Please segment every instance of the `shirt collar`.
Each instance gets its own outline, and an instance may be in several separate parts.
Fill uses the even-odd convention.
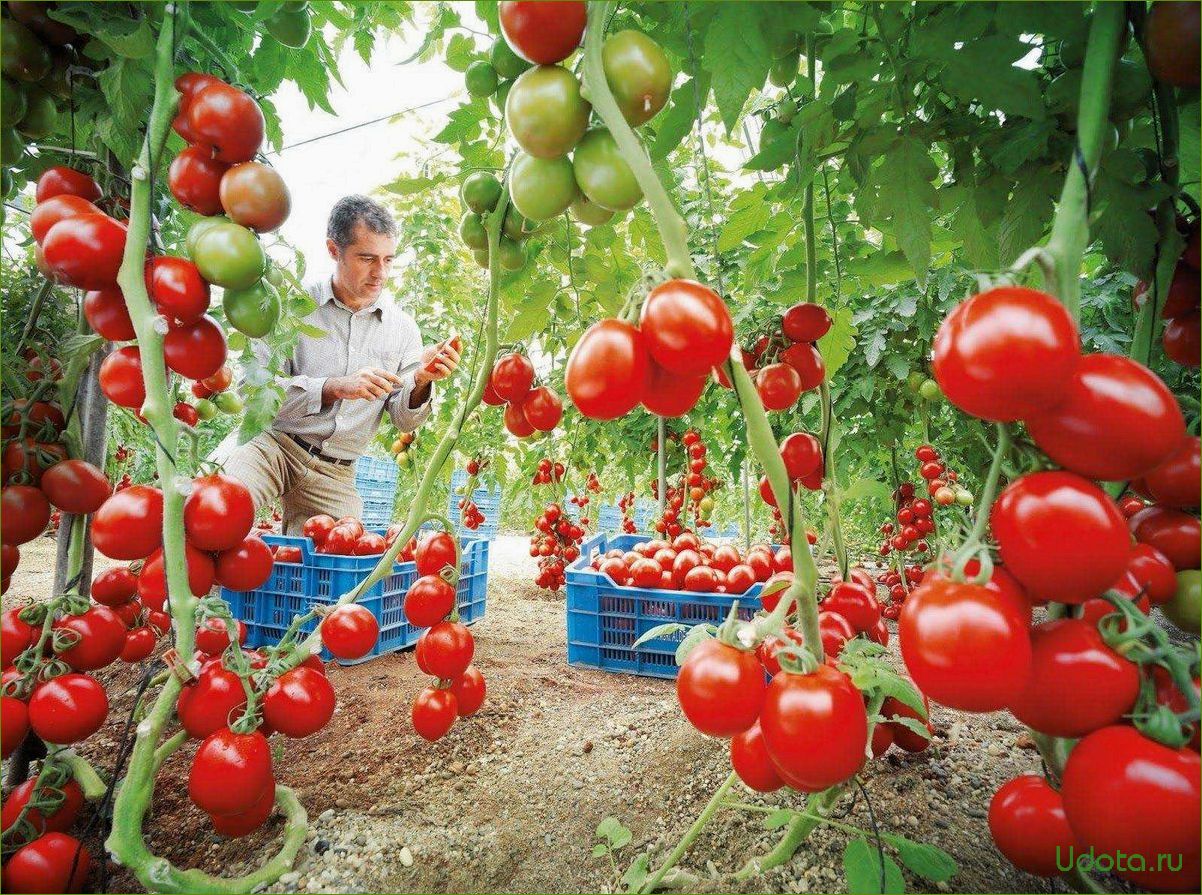
[[[326,304],[332,302],[338,307],[343,309],[352,314],[368,311],[375,314],[380,321],[384,320],[386,305],[383,294],[370,306],[355,312],[338,300],[334,292],[331,276],[323,281],[319,305]]]

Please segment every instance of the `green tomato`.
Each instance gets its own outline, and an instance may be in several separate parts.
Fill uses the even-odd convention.
[[[1160,607],[1165,615],[1184,632],[1197,634],[1202,624],[1202,571],[1191,569],[1177,572],[1177,590],[1173,597]]]
[[[307,9],[291,10],[284,8],[267,19],[264,23],[265,30],[280,44],[286,47],[296,49],[303,48],[309,41],[312,31],[312,23]]]
[[[572,216],[581,223],[590,226],[595,226],[607,223],[614,217],[615,212],[597,205],[579,194],[570,207]]]
[[[514,161],[511,169],[509,183],[511,200],[515,208],[525,217],[534,221],[544,221],[563,213],[573,201],[578,193],[571,162],[565,157],[554,159],[541,159],[522,153]]]
[[[775,141],[788,134],[788,127],[778,118],[775,118],[766,120],[762,129],[761,128],[759,147],[760,151],[762,152]]]
[[[1119,60],[1113,73],[1112,116],[1121,119],[1129,118],[1148,105],[1151,99],[1153,86],[1146,64],[1123,58]]]
[[[21,120],[25,114],[27,107],[25,91],[18,82],[4,78],[0,92],[0,121],[6,126],[13,126]]]
[[[489,265],[489,252],[487,248],[482,249],[477,249],[472,251],[473,258],[481,269],[488,269]]]
[[[205,280],[226,289],[245,289],[253,285],[262,278],[266,270],[266,257],[256,236],[251,230],[231,222],[214,224],[197,239],[192,259]]]
[[[31,85],[26,95],[27,105],[26,112],[17,125],[17,131],[32,140],[39,140],[51,134],[57,125],[58,113],[55,99],[47,92]]]
[[[511,206],[507,209],[505,219],[502,226],[503,235],[514,241],[520,241],[525,239],[536,231],[537,227],[529,221],[516,209]]]
[[[209,420],[215,417],[217,413],[217,408],[213,401],[206,399],[199,399],[195,402],[194,407],[200,420]]]
[[[280,315],[280,297],[274,286],[264,278],[246,289],[225,289],[223,297],[223,306],[228,322],[237,330],[252,338],[263,338],[275,327]]]
[[[955,492],[955,499],[957,504],[964,506],[971,506],[974,502],[974,495],[966,489],[959,488]]]
[[[932,379],[925,379],[921,384],[919,388],[919,394],[924,400],[933,401],[938,400],[942,394],[937,383]]]
[[[407,450],[395,454],[395,461],[398,467],[405,468],[409,466],[411,461],[411,458]]]
[[[477,171],[468,176],[464,181],[460,193],[460,198],[464,205],[476,214],[482,214],[493,209],[500,197],[502,190],[499,180],[491,173],[484,171]]]
[[[234,414],[240,412],[243,408],[243,402],[239,396],[232,392],[228,391],[223,391],[214,396],[212,400],[218,410],[228,414]]]
[[[800,50],[796,50],[779,59],[774,60],[769,68],[768,77],[770,82],[775,86],[784,88],[792,84],[799,72],[800,56]]]
[[[491,100],[495,106],[499,114],[503,115],[509,92],[514,82],[511,80],[503,80],[498,85],[497,89],[492,95]]]
[[[607,82],[626,121],[633,126],[638,126],[654,117],[666,104],[672,86],[673,74],[670,63],[658,44],[640,31],[627,29],[616,33],[607,38],[602,48],[602,63]]]
[[[285,284],[285,278],[281,269],[269,263],[268,269],[264,275],[265,281],[278,290],[283,288]]]
[[[601,207],[616,211],[630,209],[642,199],[642,191],[633,173],[618,149],[616,142],[608,130],[601,128],[591,129],[580,141],[573,156],[573,166],[577,184],[588,199]]]
[[[1059,62],[1067,68],[1078,68],[1083,66],[1086,46],[1084,40],[1078,39],[1066,39],[1061,42],[1059,50]]]
[[[1045,95],[1049,107],[1055,114],[1071,121],[1073,128],[1075,128],[1078,107],[1083,77],[1082,69],[1073,69],[1056,76],[1048,85]]]
[[[196,247],[200,237],[213,227],[219,224],[230,223],[228,219],[222,216],[214,216],[210,217],[203,217],[193,223],[189,228],[185,238],[185,248],[188,256],[194,260],[196,251]]]
[[[708,517],[714,507],[714,502],[712,498],[707,495],[698,502],[698,509],[704,517]]]
[[[5,127],[0,130],[0,162],[3,166],[10,167],[19,163],[25,154],[26,143],[13,127]]]
[[[27,28],[12,18],[4,19],[3,27],[0,31],[0,68],[5,76],[28,82],[40,81],[48,75],[51,69],[52,61],[48,48]]]
[[[503,37],[497,39],[490,49],[489,60],[500,77],[511,80],[516,78],[532,67],[532,63],[515,54]]]
[[[511,132],[521,148],[530,155],[540,158],[556,158],[566,155],[580,140],[586,131],[591,105],[581,97],[579,80],[567,69],[556,65],[542,65],[528,70],[514,82],[506,102],[506,116]]]
[[[782,125],[787,125],[791,123],[798,109],[797,102],[790,97],[785,97],[776,105],[776,119],[780,121]]]
[[[473,250],[487,249],[488,243],[488,235],[480,215],[469,212],[465,213],[461,219],[459,227],[459,234],[464,243]]]
[[[470,95],[477,98],[490,96],[496,91],[499,81],[496,71],[490,63],[483,61],[477,61],[470,64],[465,73],[465,86]]]
[[[920,371],[912,371],[907,378],[907,384],[911,391],[917,392],[926,378]]]
[[[801,33],[795,31],[774,29],[768,39],[770,52],[774,59],[779,59],[794,53],[799,53],[802,39]]]
[[[498,252],[498,260],[503,269],[513,271],[520,269],[525,264],[526,258],[525,249],[521,243],[503,236],[499,243]]]

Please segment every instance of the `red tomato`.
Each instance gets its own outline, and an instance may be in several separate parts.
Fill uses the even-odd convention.
[[[757,371],[756,384],[757,391],[765,409],[771,411],[785,410],[795,404],[802,391],[802,380],[796,369],[789,364],[781,363],[772,363]]]
[[[153,653],[157,638],[155,633],[150,626],[141,626],[128,631],[125,640],[120,656],[121,660],[128,663],[135,663],[143,661]]]
[[[113,350],[102,362],[99,372],[100,387],[106,398],[115,404],[135,410],[139,409],[145,401],[146,397],[139,347],[132,345]]]
[[[1147,738],[1130,726],[1111,726],[1092,733],[1075,745],[1065,766],[1061,789],[1066,817],[1082,848],[1113,856],[1118,850],[1124,852],[1125,866],[1130,868],[1138,855],[1147,871],[1117,870],[1121,876],[1155,891],[1184,892],[1198,888],[1198,857],[1200,830],[1200,756],[1188,749],[1173,749]],[[1185,855],[1181,874],[1156,871],[1159,854]]]
[[[35,200],[39,205],[53,197],[65,195],[76,196],[91,202],[97,202],[103,197],[103,193],[94,179],[87,174],[66,166],[56,165],[45,170],[38,178],[35,193]]]
[[[275,803],[275,789],[273,785],[265,790],[257,803],[245,812],[229,815],[213,814],[209,816],[215,831],[226,837],[237,838],[248,835],[263,826],[271,814]]]
[[[857,584],[846,582],[839,582],[833,586],[821,604],[821,609],[843,615],[857,633],[871,631],[880,620],[881,608],[871,591]]]
[[[106,667],[119,657],[125,641],[126,625],[112,609],[96,604],[80,615],[66,615],[52,624],[55,630],[68,630],[80,635],[77,643],[60,654],[61,658],[77,671],[90,671]]]
[[[455,679],[465,671],[470,664],[474,651],[474,641],[470,631],[460,622],[441,621],[422,634],[425,669],[429,674],[442,679]]]
[[[1039,876],[1054,877],[1063,873],[1057,863],[1064,863],[1081,848],[1067,821],[1062,798],[1041,776],[1025,775],[1010,780],[995,793],[989,808],[988,821],[991,834],[1000,852],[1019,869]]]
[[[221,367],[215,374],[204,379],[200,384],[204,387],[208,389],[210,393],[217,393],[223,391],[228,388],[232,381],[233,374],[230,366],[227,364]]]
[[[526,438],[533,434],[535,430],[524,414],[520,403],[511,403],[506,406],[503,417],[506,429],[517,438]]]
[[[787,338],[796,343],[809,343],[816,342],[830,330],[833,321],[824,307],[813,303],[803,302],[790,307],[783,315],[781,328]]]
[[[103,571],[94,578],[91,584],[91,598],[102,605],[114,607],[127,603],[134,597],[137,591],[137,577],[126,567],[115,567]]]
[[[208,309],[210,301],[210,286],[202,277],[195,264],[186,259],[172,256],[154,257],[148,262],[145,273],[146,285],[149,296],[161,314],[181,323],[190,323],[201,318]]]
[[[1075,323],[1065,307],[1050,295],[1029,288],[1008,286],[985,291],[959,304],[942,323],[934,340],[932,368],[939,387],[950,402],[971,415],[994,421],[1013,422],[1054,406],[1063,396],[1080,358],[1079,339]]]
[[[727,571],[726,589],[729,594],[743,594],[757,581],[756,572],[747,564],[739,563]]]
[[[183,727],[192,738],[202,739],[225,727],[242,714],[242,710],[246,704],[246,696],[238,675],[222,666],[219,661],[203,666],[196,682],[183,687],[177,699],[176,712]]]
[[[1166,706],[1175,713],[1181,713],[1187,711],[1189,707],[1187,698],[1176,685],[1167,669],[1159,665],[1149,665],[1149,669],[1155,686],[1157,704]],[[1192,727],[1192,735],[1189,745],[1195,752],[1199,752],[1200,742],[1200,727],[1195,723]],[[1199,691],[1200,687],[1199,677],[1194,676],[1193,685],[1195,691]]]
[[[94,678],[86,674],[68,673],[52,679],[36,687],[28,702],[29,723],[34,733],[47,742],[58,745],[69,745],[85,739],[97,731],[103,724],[107,716],[109,705],[104,687]]]
[[[1151,505],[1137,513],[1128,520],[1128,525],[1137,542],[1148,544],[1161,551],[1172,563],[1177,570],[1198,569],[1200,564],[1200,527],[1198,518],[1178,510]]]
[[[645,337],[636,327],[616,319],[605,319],[593,324],[577,342],[568,360],[565,375],[565,385],[568,395],[581,413],[589,418],[606,420],[615,419],[624,415],[640,403],[646,393],[650,377],[650,358]]]
[[[756,720],[764,703],[765,686],[762,668],[754,653],[740,650],[713,638],[701,642],[689,653],[677,676],[676,685],[678,700],[687,719],[696,729],[710,736],[729,737],[747,730]]]
[[[370,532],[366,532],[357,539],[354,548],[354,555],[362,556],[379,555],[385,552],[388,546],[383,536]]]
[[[899,635],[902,657],[917,688],[932,700],[963,711],[993,711],[1008,706],[1025,685],[1031,666],[1031,648],[1027,632],[1028,607],[978,585],[936,579],[925,582],[909,594],[899,617]]]
[[[773,575],[773,562],[774,558],[769,550],[757,550],[753,548],[746,556],[744,564],[751,568],[755,574],[757,581],[766,581]]]
[[[168,187],[175,199],[183,206],[203,216],[220,215],[223,210],[220,200],[220,182],[230,166],[214,158],[205,146],[188,146],[175,157],[168,170]]]
[[[76,838],[61,832],[49,832],[18,849],[4,865],[2,886],[5,892],[14,893],[81,892],[91,867],[91,857],[86,848]]]
[[[231,642],[228,626],[223,618],[212,617],[205,620],[203,624],[198,627],[196,633],[196,648],[210,657],[215,657],[224,652]],[[239,645],[245,642],[247,635],[247,628],[243,622],[235,620]]]
[[[56,796],[60,798],[58,806],[46,815],[35,807],[26,812],[25,819],[38,835],[48,832],[65,832],[69,830],[79,814],[84,802],[83,790],[74,779],[68,779],[57,789],[46,784],[38,786],[36,776],[15,787],[4,801],[0,828],[10,829],[37,789],[39,801]]]
[[[672,571],[674,586],[679,589],[684,587],[685,578],[693,568],[703,565],[703,557],[698,551],[686,548],[679,551],[673,561]]]
[[[868,721],[862,695],[845,674],[827,665],[821,665],[811,674],[796,674],[784,671],[774,676],[768,686],[759,720],[768,754],[778,773],[790,787],[805,792],[818,792],[850,778],[863,766],[868,740]]]
[[[579,46],[587,20],[586,4],[577,0],[552,0],[548,2],[531,2],[527,0],[504,0],[498,6],[498,16],[505,39],[511,49],[522,58],[530,62],[547,65],[558,63],[569,56]]]
[[[1130,541],[1122,516],[1113,501],[1097,485],[1071,473],[1054,471],[1028,474],[1012,482],[1002,492],[991,510],[990,523],[1006,568],[1035,599],[1077,603],[1098,595],[1118,577],[1125,567]]]
[[[5,544],[16,546],[30,541],[39,536],[45,529],[51,514],[50,504],[41,490],[31,485],[8,485],[0,493],[0,536]]]
[[[733,323],[725,303],[711,288],[690,280],[678,279],[662,283],[650,291],[643,305],[640,318],[640,327],[651,355],[657,363],[671,373],[703,377],[729,357],[733,341]]]
[[[1200,440],[1198,436],[1187,436],[1178,445],[1159,465],[1145,474],[1144,479],[1149,494],[1161,505],[1179,508],[1199,507],[1202,490],[1202,460],[1200,456]]]
[[[659,564],[652,559],[640,558],[629,565],[630,583],[633,587],[646,588],[655,588],[660,581],[661,571]]]
[[[261,587],[271,576],[274,561],[269,547],[261,538],[247,537],[239,545],[221,552],[217,555],[215,574],[216,580],[221,586],[237,591],[250,591]]]
[[[194,72],[188,72],[176,78],[174,86],[181,95],[178,112],[172,124],[173,128],[186,143],[195,143],[198,137],[190,128],[187,121],[187,113],[188,105],[197,92],[210,85],[225,83],[219,79],[206,73]]]
[[[225,363],[228,351],[224,333],[215,319],[207,314],[189,323],[179,325],[169,329],[163,341],[164,357],[169,368],[187,378],[202,380],[218,372]]]
[[[325,514],[319,514],[308,518],[302,528],[303,536],[311,539],[315,547],[321,547],[324,543],[331,530],[335,527],[336,521],[333,517]]]
[[[475,714],[483,704],[486,693],[486,684],[483,675],[473,666],[469,665],[467,669],[453,682],[450,689],[456,699],[457,713],[459,717],[466,717]]]
[[[0,618],[0,666],[7,668],[13,663],[17,656],[31,646],[40,633],[18,616],[23,607],[14,607],[4,611]]]
[[[188,104],[188,127],[195,136],[198,145],[212,150],[217,161],[229,164],[251,161],[262,146],[265,132],[265,121],[258,103],[246,93],[223,83],[206,85],[190,97]]]
[[[669,418],[681,416],[693,409],[704,390],[707,381],[707,377],[673,373],[652,359],[650,363],[650,372],[646,390],[642,400],[644,406],[650,413]]]
[[[416,627],[430,627],[445,618],[455,606],[456,596],[455,588],[437,575],[426,575],[418,578],[410,587],[405,596],[404,607],[406,618],[410,624]]]
[[[198,749],[193,759],[188,780],[189,798],[201,809],[212,814],[230,815],[245,812],[253,808],[268,790],[275,791],[270,747],[265,736],[257,731],[247,734],[240,734],[223,728],[208,735]]]
[[[426,687],[420,693],[414,703],[411,714],[411,721],[416,732],[425,739],[432,742],[439,739],[448,732],[458,716],[456,697],[452,690]]]
[[[1162,343],[1166,356],[1177,363],[1189,367],[1198,367],[1202,353],[1202,315],[1198,311],[1194,312],[1166,321],[1162,334]]]
[[[0,752],[3,758],[8,758],[21,744],[25,739],[28,733],[29,725],[28,709],[25,703],[15,697],[3,696],[0,700]]]
[[[530,390],[522,401],[522,411],[530,425],[536,430],[546,432],[552,431],[563,417],[563,409],[562,402],[555,391],[544,385]]]
[[[912,753],[922,752],[929,747],[934,730],[930,719],[929,700],[923,695],[924,712],[920,713],[908,705],[893,697],[887,697],[882,705],[881,715],[888,720],[885,726],[891,730],[892,741],[905,751]],[[926,728],[926,735],[919,733],[897,719],[907,718]]]
[[[112,488],[102,471],[84,460],[69,459],[60,462],[51,467],[43,474],[40,486],[52,504],[65,512],[80,514],[89,514],[95,512],[111,494]]]
[[[1008,707],[1019,721],[1036,731],[1059,737],[1079,738],[1095,730],[1115,723],[1132,708],[1138,695],[1140,679],[1138,667],[1105,644],[1096,626],[1078,619],[1058,619],[1036,625],[1031,631],[1031,672],[1025,686]]]
[[[1166,460],[1181,444],[1185,436],[1184,419],[1173,395],[1155,373],[1123,355],[1091,354],[1083,357],[1063,388],[1064,399],[1053,408],[1025,419],[1026,426],[1035,443],[1056,463],[1087,478],[1114,481],[1128,480],[1144,475]]]
[[[1171,562],[1162,552],[1147,544],[1136,544],[1132,549],[1125,574],[1131,575],[1139,589],[1143,591],[1152,603],[1157,604],[1168,602],[1176,592],[1176,579],[1175,570]]]
[[[730,754],[732,767],[744,784],[754,790],[765,793],[776,791],[785,785],[769,757],[760,725],[757,721],[747,730],[734,736],[731,740]]]
[[[167,596],[167,586],[162,548],[157,548],[146,560],[137,579],[137,589],[139,597],[150,608],[159,611],[163,609]],[[190,543],[185,543],[186,567],[190,589],[194,596],[200,597],[206,595],[212,589],[215,578],[214,562],[208,554],[195,548]]]
[[[352,555],[359,538],[363,533],[362,525],[342,524],[336,524],[325,538],[322,546],[318,548],[319,552],[336,555]]]
[[[530,391],[534,377],[534,369],[532,363],[523,355],[516,353],[509,353],[496,360],[489,382],[496,395],[508,402],[520,404]]]
[[[187,538],[195,546],[203,550],[222,551],[238,546],[248,535],[254,523],[254,505],[249,489],[235,478],[216,473],[194,479],[191,492],[184,506],[184,525]]]
[[[825,379],[825,365],[817,346],[807,343],[799,343],[786,348],[780,355],[780,360],[795,369],[799,375],[803,392],[818,388]]]
[[[291,738],[303,738],[320,730],[328,723],[334,712],[336,700],[333,686],[325,675],[303,665],[284,673],[272,683],[263,701],[263,718],[272,728]]]
[[[709,567],[699,565],[689,570],[685,575],[683,581],[683,589],[694,592],[712,592],[716,590],[719,583],[717,570]]]
[[[1009,572],[999,564],[994,564],[990,578],[983,586],[991,592],[1002,596],[1014,605],[1023,606],[1042,605],[1042,603],[1035,603]],[[964,574],[967,580],[974,580],[980,572],[980,562],[973,558],[965,566]],[[946,580],[937,567],[933,567],[920,577],[919,581],[924,582],[939,579]],[[1028,622],[1031,615],[1028,610],[1027,616]]]
[[[807,432],[798,432],[788,436],[780,443],[780,452],[788,473],[791,479],[799,479],[811,474],[822,466],[822,454],[821,445],[816,437]]]
[[[301,563],[303,558],[300,547],[294,546],[280,546],[274,553],[274,560],[278,563]]]
[[[74,195],[61,195],[40,203],[32,210],[29,223],[31,234],[39,246],[43,243],[46,235],[52,227],[60,221],[83,214],[103,214],[102,210],[88,200]]]
[[[98,551],[112,559],[125,560],[144,559],[162,544],[163,496],[159,489],[142,485],[134,485],[114,493],[93,516],[91,534],[93,544]]]
[[[125,247],[126,231],[125,225],[102,213],[84,213],[60,221],[50,228],[42,242],[43,257],[47,266],[59,282],[86,290],[110,289],[115,286]]]
[[[321,625],[321,638],[326,649],[336,658],[348,660],[358,659],[368,654],[377,643],[379,635],[379,624],[372,612],[362,605],[351,603],[339,606],[325,618]]]
[[[415,554],[416,568],[418,576],[436,575],[446,567],[456,567],[458,553],[455,537],[444,531],[425,534],[419,542]]]

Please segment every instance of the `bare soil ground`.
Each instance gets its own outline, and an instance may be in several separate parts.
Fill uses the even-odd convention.
[[[570,667],[566,662],[564,602],[536,589],[524,537],[502,535],[492,546],[487,615],[475,625],[476,663],[488,680],[488,701],[476,717],[460,721],[440,742],[430,745],[413,734],[409,720],[410,703],[427,681],[407,652],[352,667],[330,666],[340,705],[329,727],[303,742],[275,740],[278,779],[294,788],[310,813],[311,831],[295,867],[272,891],[399,892],[605,892],[618,887],[617,877],[645,850],[656,866],[686,831],[730,769],[725,744],[701,736],[686,723],[676,704],[672,682]],[[895,749],[861,774],[867,796],[837,807],[842,822],[870,829],[868,806],[880,827],[942,847],[956,859],[960,871],[941,892],[1049,892],[1052,882],[1017,872],[992,846],[985,819],[989,801],[997,786],[1016,774],[1039,772],[1039,759],[1016,722],[1005,714],[971,716],[935,709],[936,741],[925,753],[910,756]],[[762,813],[724,809],[716,816],[681,862],[697,891],[734,892],[846,891],[840,861],[847,834],[825,827],[815,832],[787,866],[743,880],[733,875],[749,857],[769,851],[780,833],[764,829]],[[185,783],[191,747],[170,758],[161,775],[150,825],[152,848],[179,865],[232,876],[251,870],[279,846],[281,818],[244,840],[224,840],[187,800]],[[109,725],[83,750],[100,768],[111,768],[139,674],[125,667],[104,674],[114,700]],[[26,547],[5,603],[47,594],[54,542],[43,539]],[[634,840],[611,861],[590,856],[597,824],[611,814],[632,830]],[[799,794],[756,795],[738,785],[736,797],[754,806],[802,805]],[[141,891],[134,877],[109,863],[109,891]],[[925,891],[931,884],[910,877],[910,890]],[[94,856],[103,852],[98,835],[87,842]]]

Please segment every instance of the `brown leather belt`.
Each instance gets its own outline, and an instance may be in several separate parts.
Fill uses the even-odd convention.
[[[323,454],[320,449],[309,443],[300,437],[292,433],[285,433],[308,454],[321,460],[341,466],[350,466],[354,464],[356,460],[336,458]]]

